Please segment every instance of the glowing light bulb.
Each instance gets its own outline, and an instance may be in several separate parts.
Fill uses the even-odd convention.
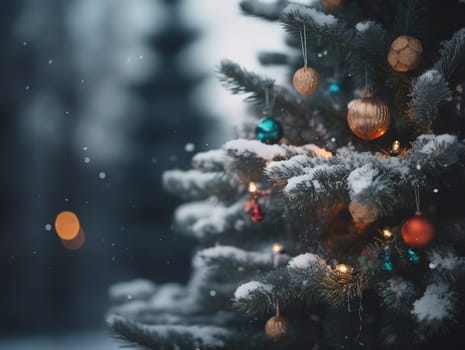
[[[248,187],[248,191],[251,193],[253,193],[257,192],[257,187],[255,183],[256,182],[250,182]]]
[[[274,243],[272,247],[272,251],[275,253],[281,253],[283,250],[283,245],[282,245],[278,243]]]
[[[399,153],[400,151],[400,142],[399,140],[395,140],[392,145],[391,151],[394,153]]]
[[[384,238],[389,239],[391,236],[392,238],[393,233],[389,230],[391,229],[385,228],[387,229],[383,229],[382,232]]]
[[[344,264],[339,264],[336,266],[336,270],[342,273],[348,273],[352,272],[352,267],[349,266]]]

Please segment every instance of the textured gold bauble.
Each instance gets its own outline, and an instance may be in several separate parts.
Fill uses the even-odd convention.
[[[320,81],[320,77],[318,72],[314,69],[309,67],[302,67],[296,71],[293,77],[293,85],[296,91],[303,95],[308,95],[314,93],[317,89],[319,85]]]
[[[395,39],[391,45],[388,55],[387,59],[389,64],[395,71],[400,72],[406,72],[414,69],[418,67],[421,61],[422,57],[423,49],[422,44],[420,40],[416,38],[404,35],[399,37]]]
[[[290,328],[290,323],[288,319],[282,316],[277,315],[272,317],[266,322],[265,327],[265,333],[267,337],[273,341],[279,341],[283,339],[288,335]]]
[[[344,0],[321,0],[321,4],[322,4],[324,8],[330,11],[338,11],[343,9],[345,5],[346,1]]]
[[[391,118],[387,104],[379,98],[373,97],[366,97],[358,99],[349,102],[347,119],[349,127],[355,135],[364,140],[373,140],[382,136],[388,130],[391,120]]]

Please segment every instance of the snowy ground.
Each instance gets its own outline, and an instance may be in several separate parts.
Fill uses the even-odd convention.
[[[5,350],[84,350],[115,350],[120,349],[120,343],[112,339],[111,335],[105,330],[97,331],[82,333],[78,333],[59,335],[55,336],[47,335],[27,336],[11,338],[4,338],[0,339],[0,349]]]

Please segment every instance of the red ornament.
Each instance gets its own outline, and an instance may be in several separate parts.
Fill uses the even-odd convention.
[[[413,248],[423,248],[427,246],[433,239],[435,234],[433,225],[429,219],[421,215],[417,215],[407,220],[402,226],[401,231],[402,237],[406,245],[407,245]]]
[[[252,212],[251,217],[252,221],[257,222],[258,222],[262,221],[265,217],[264,213],[261,208],[258,202],[256,201],[254,201],[252,208]]]

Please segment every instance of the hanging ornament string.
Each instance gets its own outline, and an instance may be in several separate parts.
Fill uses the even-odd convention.
[[[420,197],[419,184],[415,182],[414,185],[414,193],[416,210],[415,215],[418,216],[422,215],[420,208]]]
[[[304,63],[304,67],[306,68],[308,64],[307,42],[306,29],[305,23],[303,23],[300,33],[300,39],[301,43],[302,55]]]
[[[264,88],[265,96],[265,107],[263,111],[264,118],[265,117],[270,117],[274,105],[275,99],[275,95],[273,92],[273,86],[274,85],[270,84]]]
[[[314,69],[308,66],[308,59],[307,40],[306,27],[304,22],[302,25],[300,32],[299,31],[304,66],[295,72],[293,78],[293,86],[297,92],[303,95],[308,95],[314,93],[317,89],[319,85],[320,81],[320,77],[318,72]]]
[[[274,301],[276,313],[276,316],[280,316],[280,310],[279,301],[276,295],[274,297]]]

